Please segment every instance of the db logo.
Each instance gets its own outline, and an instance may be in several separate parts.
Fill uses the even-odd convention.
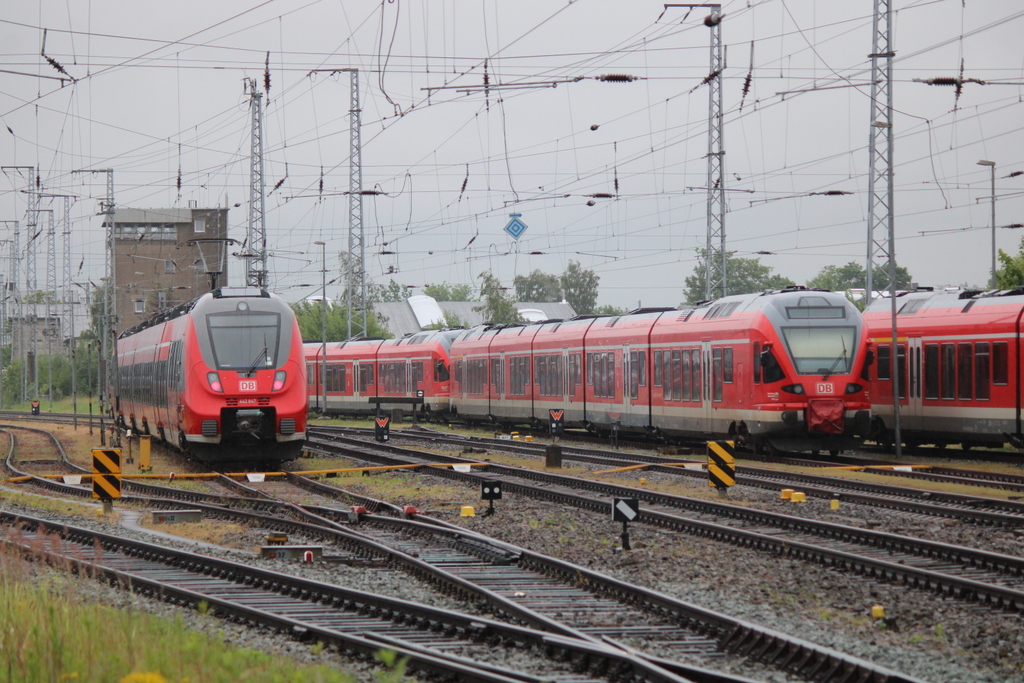
[[[819,395],[824,394],[834,394],[834,384],[830,382],[821,382],[816,384],[816,391]]]
[[[239,391],[257,391],[257,382],[254,380],[239,380]]]

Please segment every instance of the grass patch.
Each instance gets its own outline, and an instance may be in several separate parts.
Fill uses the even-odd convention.
[[[0,683],[48,683],[54,681],[107,681],[123,683],[213,683],[243,681],[258,683],[350,683],[354,677],[327,665],[300,665],[290,659],[277,657],[255,650],[226,645],[223,637],[207,635],[188,628],[181,618],[168,619],[132,609],[120,610],[83,597],[91,592],[82,589],[84,580],[25,561],[10,550],[0,549],[0,649],[3,653]]]

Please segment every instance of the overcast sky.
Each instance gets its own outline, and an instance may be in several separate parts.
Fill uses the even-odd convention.
[[[116,205],[137,208],[230,206],[231,237],[245,239],[249,196],[250,111],[245,81],[254,78],[262,92],[268,58],[270,89],[264,98],[266,213],[271,287],[292,301],[319,292],[320,240],[326,241],[331,279],[348,241],[349,75],[314,70],[358,68],[362,111],[362,188],[377,190],[363,205],[368,278],[419,288],[431,283],[470,283],[490,269],[506,284],[536,269],[559,274],[574,260],[601,276],[599,302],[626,308],[678,304],[705,239],[709,46],[706,10],[665,9],[662,2],[607,0],[384,0],[240,0],[156,2],[136,0],[27,0],[5,3],[0,26],[0,158],[4,166],[36,166],[45,192],[73,194],[74,279],[98,281],[104,264],[98,204],[106,189],[102,177],[70,173],[74,169],[113,168]],[[728,248],[802,284],[826,266],[866,260],[871,2],[826,0],[744,0],[723,3],[727,64],[724,83]],[[996,161],[997,227],[1024,222],[1024,175],[1008,177],[1024,168],[1024,9],[1019,0],[894,0],[895,199],[897,259],[921,285],[983,285],[991,263],[990,176],[980,159]],[[0,220],[25,220],[27,179],[9,169],[0,179]],[[997,246],[1016,254],[1024,230],[997,228]],[[913,80],[958,76],[963,72],[962,92]],[[518,241],[502,231],[513,212],[529,227]],[[233,262],[232,284],[242,284],[245,266]],[[602,82],[607,73],[634,76],[633,82]],[[39,260],[37,280],[44,284],[45,261]]]

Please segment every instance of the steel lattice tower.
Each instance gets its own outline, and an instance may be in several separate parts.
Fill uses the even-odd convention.
[[[346,299],[348,326],[347,331],[348,339],[353,337],[353,314],[357,311],[360,315],[361,327],[356,331],[365,336],[367,332],[367,298],[365,268],[365,246],[363,224],[362,197],[361,144],[361,112],[359,98],[358,69],[342,69],[350,74],[350,153],[349,221],[348,252],[346,278]]]
[[[47,393],[49,404],[52,410],[52,389],[53,385],[52,376],[53,339],[56,332],[53,325],[55,314],[55,298],[57,291],[56,238],[54,213],[52,209],[48,212],[47,235],[47,242],[46,299],[44,328],[43,333],[46,338],[46,350],[48,358],[48,382]]]
[[[870,303],[875,293],[874,275],[876,269],[888,268],[891,285],[895,275],[893,208],[893,145],[892,60],[894,55],[890,41],[890,0],[875,0],[872,52],[869,56],[872,64],[870,114],[868,199],[868,218],[865,303]]]
[[[246,285],[263,288],[268,287],[267,276],[266,228],[265,221],[265,186],[263,153],[262,94],[258,89],[256,79],[249,79],[248,86],[250,97],[251,126],[250,183],[250,195],[246,250],[243,256],[246,260]]]
[[[707,225],[705,298],[710,299],[725,296],[727,292],[727,262],[725,220],[725,163],[722,76],[725,67],[721,37],[721,5],[710,5],[711,13],[704,21],[711,31],[710,50],[710,70],[708,78],[709,91],[707,181]]]

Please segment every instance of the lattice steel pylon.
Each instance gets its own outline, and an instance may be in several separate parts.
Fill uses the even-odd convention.
[[[705,17],[704,23],[710,30],[710,58],[709,73],[704,82],[709,88],[707,173],[707,228],[705,250],[705,299],[709,300],[727,295],[727,263],[725,217],[726,208],[725,193],[725,163],[722,77],[725,65],[721,33],[721,4],[707,4],[672,3],[664,5],[665,9],[674,8],[684,8],[688,10],[703,8],[710,10],[710,14]]]
[[[247,79],[247,87],[250,97],[251,127],[250,182],[249,211],[245,252],[241,256],[246,259],[246,285],[263,289],[268,286],[265,211],[265,184],[263,151],[262,94],[258,89],[256,79]]]
[[[365,270],[365,245],[363,225],[362,195],[361,146],[361,111],[359,97],[358,69],[350,68],[340,70],[350,72],[350,171],[348,256],[346,266],[346,282],[347,332],[348,338],[353,338],[353,319],[356,312],[360,314],[361,326],[357,331],[365,336],[368,330],[367,323],[367,310],[368,306]]]
[[[890,40],[890,0],[875,0],[872,52],[869,56],[872,64],[870,110],[868,209],[866,278],[865,304],[869,304],[875,293],[874,276],[876,269],[886,268],[889,274],[890,286],[894,286],[895,270],[893,204],[893,146],[892,59],[894,55]]]

